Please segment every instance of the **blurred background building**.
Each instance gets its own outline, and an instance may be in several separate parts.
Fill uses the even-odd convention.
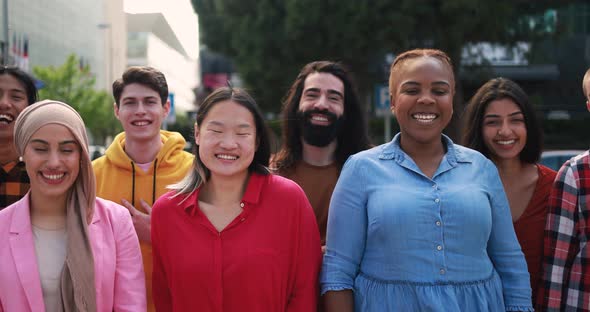
[[[125,15],[123,11],[123,0],[77,0],[74,5],[71,1],[59,0],[29,0],[25,1],[1,0],[8,8],[8,21],[3,19],[0,25],[2,34],[8,34],[8,64],[16,64],[30,72],[33,66],[57,66],[62,64],[68,55],[74,53],[79,57],[81,66],[89,65],[96,78],[96,86],[103,89],[108,87],[116,76],[120,75],[125,68],[126,58],[126,26]],[[5,30],[8,23],[8,31]],[[1,5],[2,11],[5,6]],[[1,16],[5,16],[3,11]]]
[[[73,53],[80,59],[80,66],[89,66],[96,80],[96,88],[110,91],[111,83],[120,76],[129,65],[149,65],[161,70],[167,77],[171,98],[174,103],[175,112],[185,112],[194,110],[194,90],[200,85],[199,68],[199,50],[198,21],[191,4],[190,0],[176,0],[163,3],[159,1],[141,0],[78,0],[74,1],[58,0],[0,0],[0,19],[0,33],[3,44],[7,44],[4,36],[8,36],[8,47],[7,64],[16,64],[31,73],[34,66],[58,66],[64,63],[67,56]],[[171,114],[170,122],[174,122],[175,114]],[[4,12],[5,5],[8,9],[6,16]]]

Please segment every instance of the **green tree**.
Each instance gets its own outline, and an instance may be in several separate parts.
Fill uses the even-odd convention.
[[[364,1],[347,0],[191,0],[198,15],[202,42],[210,49],[224,54],[233,59],[237,69],[261,106],[264,110],[276,112],[280,110],[280,101],[300,68],[307,62],[322,59],[341,61],[352,68],[363,100],[369,97],[375,84],[385,82],[387,70],[384,60],[386,53],[399,53],[411,48],[422,47],[432,47],[446,51],[454,61],[456,71],[460,68],[462,48],[466,43],[489,42],[511,43],[524,38],[532,39],[545,34],[541,30],[543,25],[530,23],[527,17],[543,12],[551,6],[562,6],[572,1],[526,0],[370,0]],[[461,107],[463,102],[460,83],[456,103]]]
[[[113,99],[110,94],[103,90],[95,90],[95,79],[88,66],[80,68],[78,59],[74,54],[70,54],[67,58],[64,64],[57,67],[51,66],[45,67],[37,66],[33,68],[34,75],[44,83],[44,87],[38,91],[40,99],[51,99],[61,101],[70,105],[79,112],[95,141],[101,145],[108,136],[112,136],[121,131],[120,124],[115,117],[113,111]]]

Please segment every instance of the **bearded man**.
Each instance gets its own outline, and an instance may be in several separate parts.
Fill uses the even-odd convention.
[[[330,199],[341,169],[348,156],[370,147],[364,116],[357,94],[349,74],[341,64],[328,61],[317,61],[304,65],[285,97],[282,112],[282,146],[271,162],[271,167],[275,172],[296,182],[303,188],[314,210],[319,228],[323,247],[325,244],[327,220]]]

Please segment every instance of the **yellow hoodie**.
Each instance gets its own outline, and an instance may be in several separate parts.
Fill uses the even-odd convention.
[[[93,161],[93,167],[96,177],[97,196],[121,204],[121,200],[125,199],[133,204],[135,208],[145,213],[140,203],[141,198],[152,207],[155,200],[167,192],[166,186],[178,182],[183,179],[192,166],[194,156],[183,150],[186,143],[185,139],[178,133],[161,130],[160,133],[163,145],[149,169],[146,173],[135,164],[124,151],[125,139],[125,132],[118,134],[111,145],[107,149],[105,155]],[[151,293],[152,277],[152,250],[150,244],[141,243],[141,248],[146,279],[148,311],[155,311]]]

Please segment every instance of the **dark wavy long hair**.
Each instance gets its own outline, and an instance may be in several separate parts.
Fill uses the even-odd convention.
[[[494,78],[482,85],[468,103],[465,113],[463,116],[464,123],[462,144],[467,147],[477,150],[490,159],[490,151],[485,145],[482,132],[484,115],[489,104],[493,101],[507,98],[512,100],[521,110],[524,117],[527,134],[527,139],[524,147],[519,155],[519,159],[525,163],[535,163],[539,160],[542,149],[542,132],[537,120],[533,106],[529,101],[526,93],[520,86],[511,80],[504,78]]]
[[[328,61],[317,61],[305,65],[297,77],[284,98],[281,116],[283,121],[282,126],[282,145],[280,150],[273,159],[273,169],[280,173],[292,167],[294,163],[302,158],[301,129],[297,118],[297,114],[306,78],[313,73],[328,73],[334,75],[342,81],[344,86],[344,103],[343,124],[337,138],[338,143],[335,153],[335,159],[341,167],[349,156],[370,147],[370,143],[363,112],[349,72],[339,63]]]

